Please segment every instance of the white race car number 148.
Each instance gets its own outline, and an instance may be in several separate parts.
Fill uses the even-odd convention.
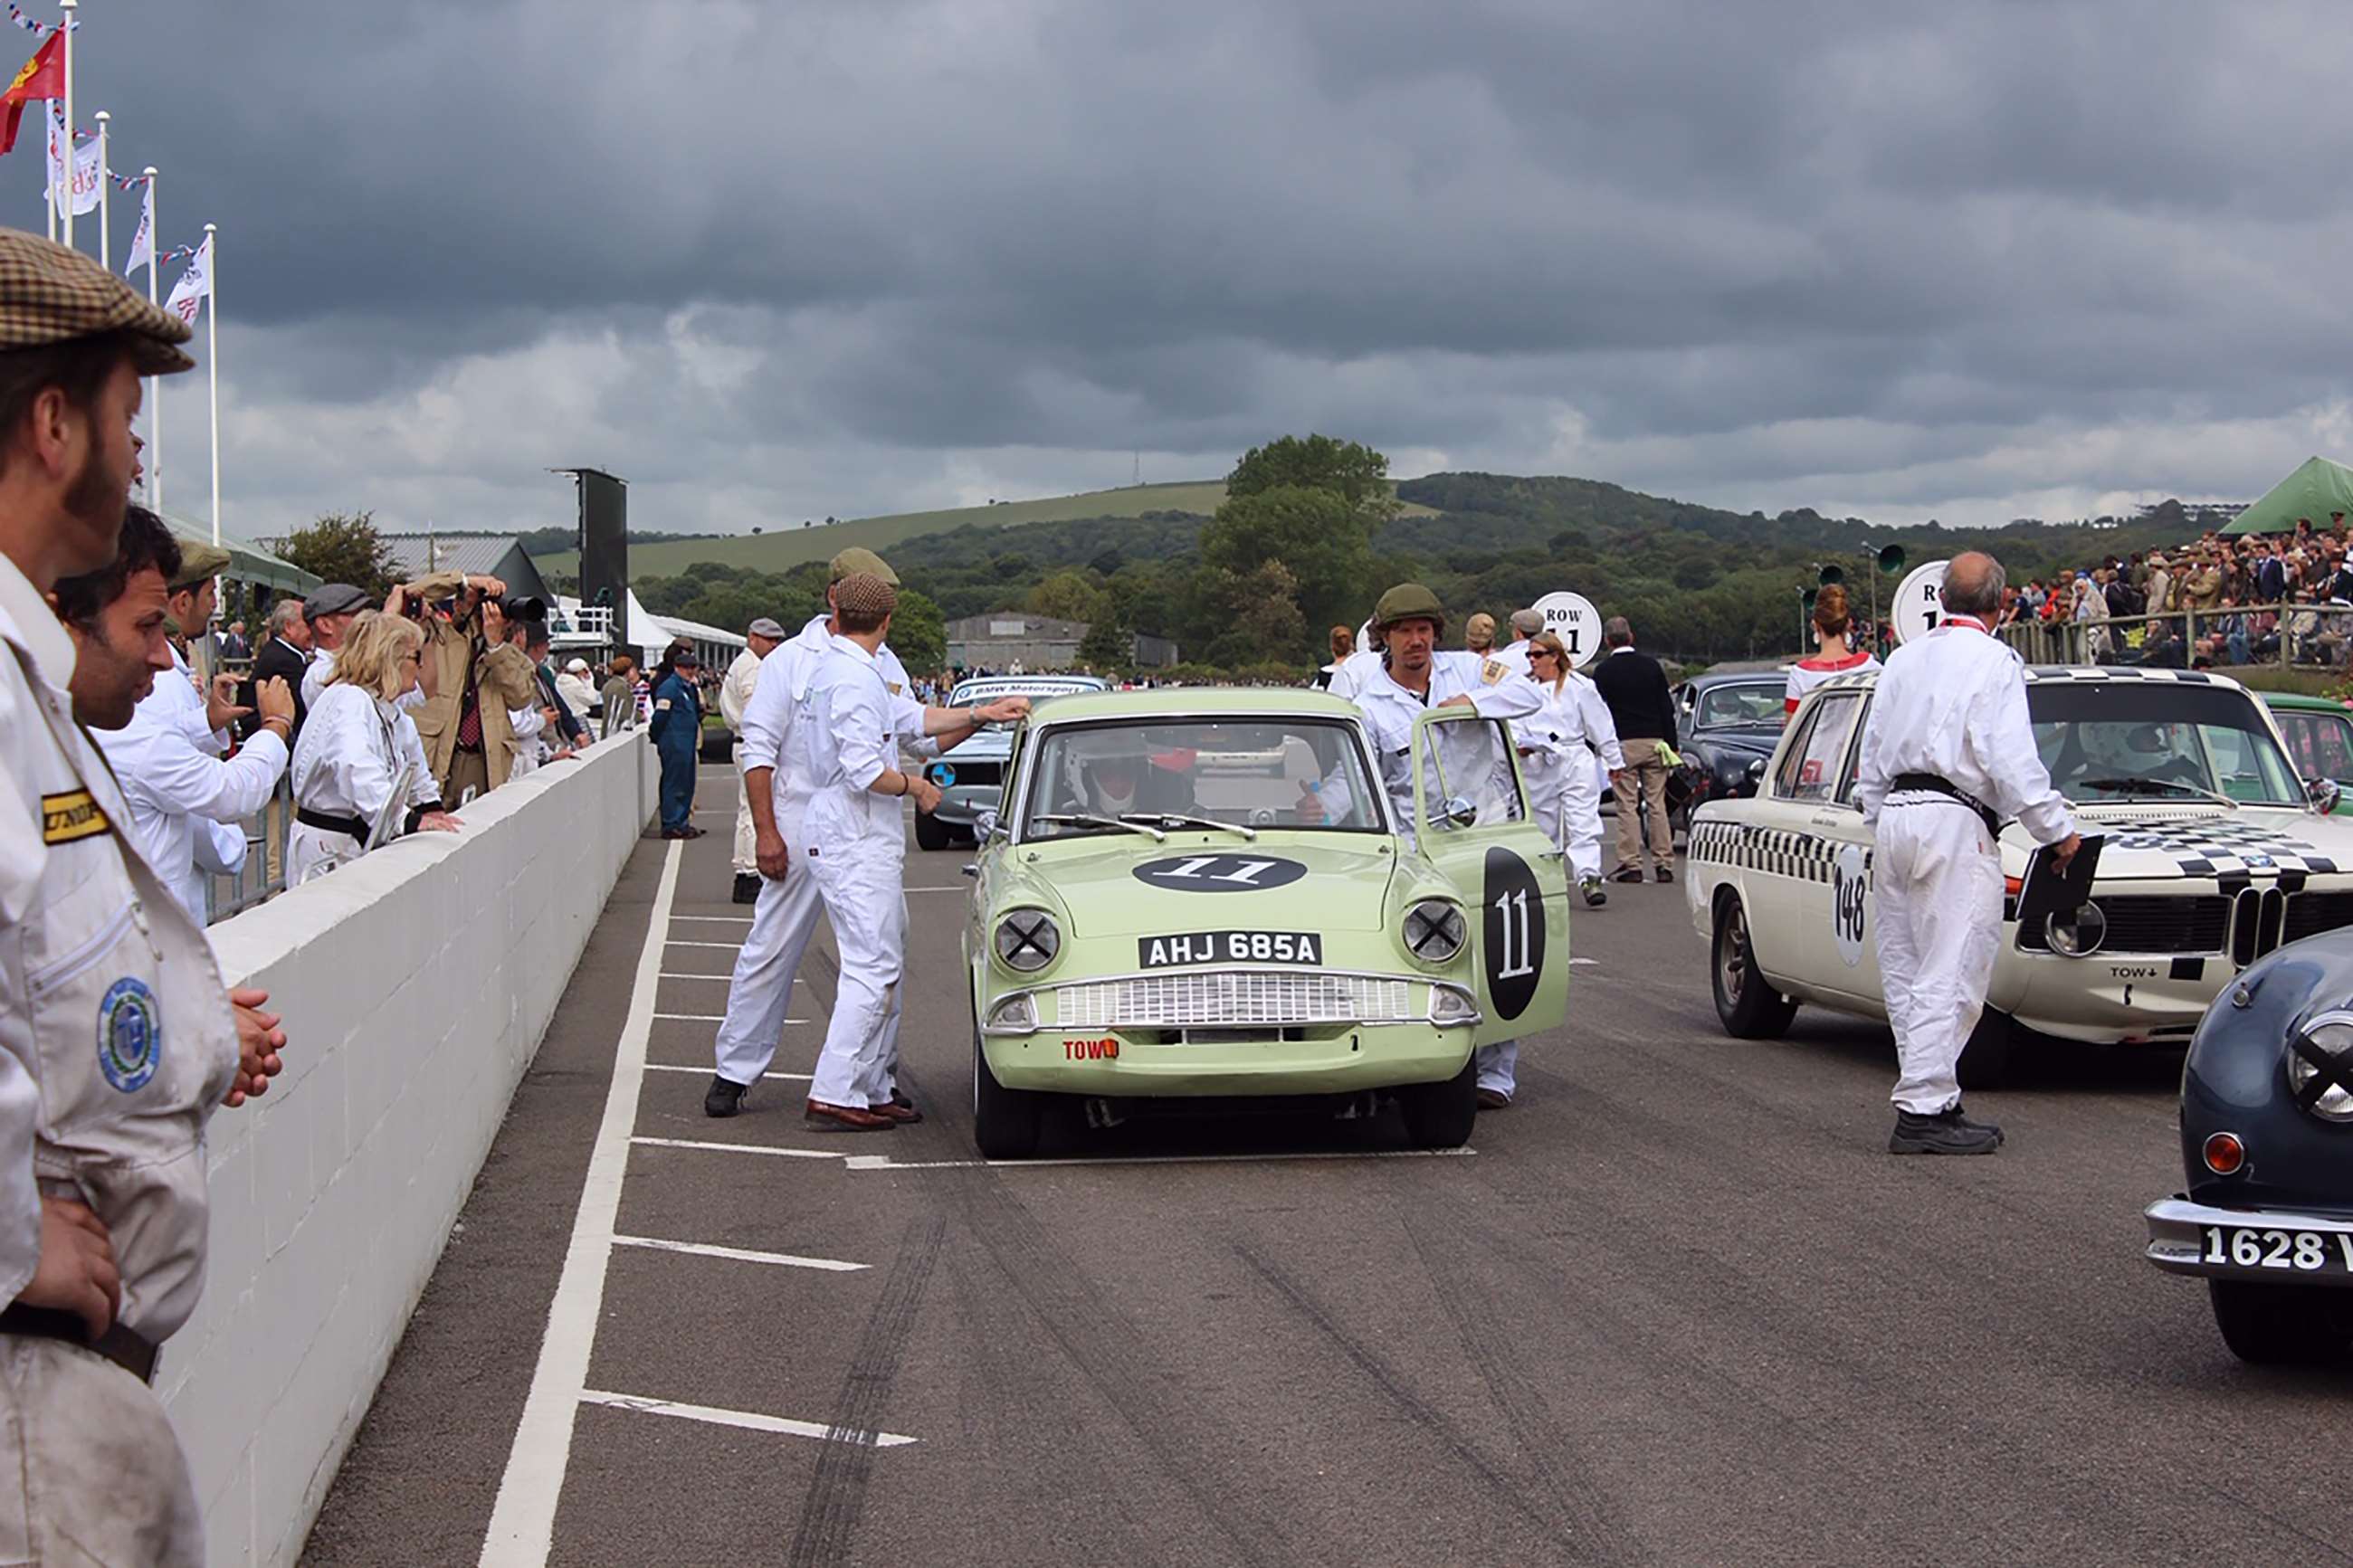
[[[1868,879],[1865,853],[1860,847],[1850,845],[1841,850],[1833,865],[1831,913],[1834,937],[1842,962],[1850,968],[1860,965],[1865,934]]]

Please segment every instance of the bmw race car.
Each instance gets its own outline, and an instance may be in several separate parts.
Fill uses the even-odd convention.
[[[1473,1047],[1556,1027],[1564,1017],[1568,968],[1567,880],[1558,854],[1531,818],[1508,726],[1461,709],[1433,710],[1418,720],[1409,756],[1376,756],[1354,705],[1315,691],[1196,689],[1061,697],[1014,730],[998,809],[984,816],[965,942],[973,1006],[976,1142],[991,1159],[1030,1155],[1050,1109],[1086,1101],[1106,1110],[1208,1097],[1315,1097],[1333,1109],[1394,1098],[1418,1146],[1460,1146],[1474,1117]],[[1409,771],[1420,833],[1402,837],[1382,780]]]
[[[957,842],[973,842],[977,815],[997,805],[1011,742],[1010,727],[988,724],[939,757],[923,764],[922,774],[942,789],[943,798],[935,813],[917,813],[914,836],[919,849],[942,850]],[[1107,682],[1090,675],[979,677],[960,681],[950,692],[945,707],[971,707],[1014,696],[1029,697],[1037,705],[1057,697],[1103,690]]]
[[[2147,1258],[2163,1271],[2205,1278],[2218,1327],[2232,1352],[2253,1363],[2338,1360],[2353,1343],[2353,931],[2340,931],[2289,945],[2244,970],[2210,1010],[2189,1049],[2181,1087],[2180,1131],[2187,1189],[2147,1208]]]
[[[1996,1084],[2017,1042],[2033,1032],[2084,1041],[2187,1045],[2209,1003],[2242,973],[2289,942],[2353,924],[2353,822],[2327,816],[2335,787],[2299,777],[2268,711],[2236,682],[2201,671],[2105,668],[2029,669],[2026,693],[2037,749],[2084,829],[2106,834],[2091,901],[2076,918],[2031,931],[2017,924],[2014,900],[2032,845],[2012,824],[1999,847],[2011,898],[1985,1013],[1959,1064],[1965,1088]],[[1840,676],[1811,693],[1776,748],[1757,798],[1705,805],[1694,820],[1686,888],[1694,923],[1709,942],[1715,1004],[1726,1032],[1744,1038],[1780,1035],[1801,1003],[1880,1018],[1886,1014],[1871,927],[1872,838],[1853,796],[1861,739],[1878,674]]]

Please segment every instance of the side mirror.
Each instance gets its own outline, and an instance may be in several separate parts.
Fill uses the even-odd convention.
[[[1454,828],[1469,827],[1476,823],[1478,816],[1477,807],[1468,798],[1457,795],[1448,797],[1438,809],[1432,812],[1430,819],[1432,826]]]
[[[976,814],[975,829],[978,841],[984,845],[997,836],[1000,826],[999,813],[992,808],[986,808]]]
[[[2306,780],[2305,786],[2307,804],[2316,815],[2328,815],[2334,812],[2339,803],[2341,789],[2336,781],[2325,777]]]

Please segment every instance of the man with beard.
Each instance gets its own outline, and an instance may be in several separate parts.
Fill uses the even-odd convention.
[[[187,371],[187,328],[84,256],[26,233],[0,230],[0,1561],[185,1564],[203,1561],[203,1521],[165,1410],[149,1388],[157,1346],[185,1323],[201,1294],[209,1230],[204,1128],[216,1104],[261,1091],[282,1044],[256,992],[225,994],[206,939],[128,838],[129,810],[68,695],[80,647],[121,682],[90,693],[89,721],[125,717],[166,658],[160,646],[164,544],[149,540],[154,560],[88,587],[120,554],[142,375]],[[46,595],[55,592],[71,621],[62,626]]]

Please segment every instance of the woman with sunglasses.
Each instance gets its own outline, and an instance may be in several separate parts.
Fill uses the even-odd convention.
[[[406,704],[422,692],[424,634],[415,623],[399,616],[367,611],[352,623],[332,673],[297,738],[290,772],[298,818],[290,832],[287,866],[290,887],[322,875],[402,834],[420,829],[458,832],[459,821],[440,809],[439,792]]]
[[[1596,754],[1612,770],[1625,766],[1614,726],[1593,682],[1575,670],[1559,637],[1545,630],[1526,641],[1529,676],[1545,691],[1545,705],[1538,712],[1513,724],[1535,819],[1563,853],[1588,908],[1608,902],[1600,874],[1600,774],[1595,764]]]

